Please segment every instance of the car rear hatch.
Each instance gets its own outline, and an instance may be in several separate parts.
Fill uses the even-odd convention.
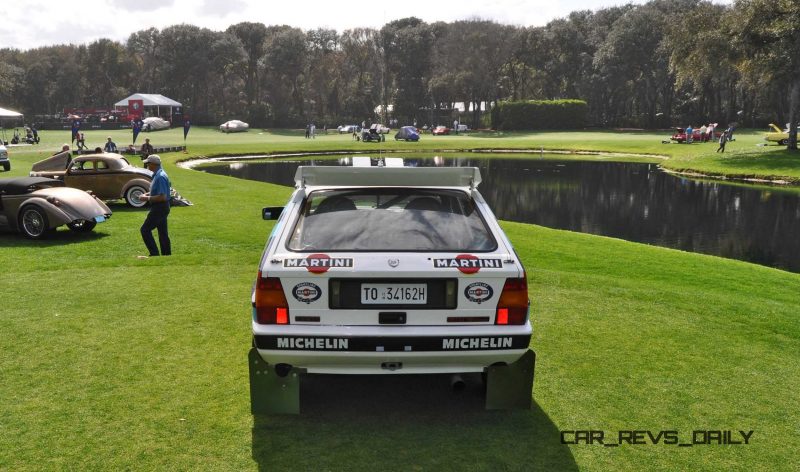
[[[265,265],[265,277],[279,280],[288,306],[288,324],[368,326],[373,325],[467,325],[496,324],[499,303],[507,281],[519,280],[524,277],[517,261],[507,254],[401,253],[365,253],[301,254],[286,253],[278,255]],[[525,305],[527,301],[527,287],[525,287]]]

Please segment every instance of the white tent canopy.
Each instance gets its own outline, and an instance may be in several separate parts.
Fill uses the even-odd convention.
[[[0,108],[0,117],[6,118],[7,117],[20,117],[24,116],[21,113],[3,108]]]
[[[164,118],[160,110],[163,108],[170,114],[166,117],[167,121],[171,121],[174,113],[181,113],[182,104],[165,96],[158,94],[152,94],[136,93],[116,103],[114,108],[121,109],[128,109],[131,100],[137,101],[141,100],[143,107],[147,112],[144,116],[156,116]]]
[[[116,103],[115,106],[124,107],[128,106],[129,100],[142,100],[144,106],[158,106],[181,107],[181,103],[159,94],[150,94],[136,93]]]

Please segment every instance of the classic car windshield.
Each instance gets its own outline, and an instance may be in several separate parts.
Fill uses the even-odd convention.
[[[325,191],[313,192],[305,201],[300,215],[288,244],[288,249],[296,251],[451,251],[478,252],[495,250],[497,245],[470,196],[463,192],[448,190],[401,189],[391,188],[371,188],[369,189]]]

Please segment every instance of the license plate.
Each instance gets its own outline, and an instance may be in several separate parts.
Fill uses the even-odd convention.
[[[103,216],[97,216],[94,218],[96,223],[101,223],[105,221],[107,219]]]
[[[427,303],[427,284],[361,284],[361,304],[423,304]]]

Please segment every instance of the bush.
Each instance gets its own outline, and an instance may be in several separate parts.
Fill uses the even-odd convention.
[[[492,127],[499,130],[524,130],[547,129],[577,129],[585,126],[588,107],[586,101],[574,99],[565,99],[561,100],[541,100],[519,101],[512,102],[508,101],[502,101],[492,108],[491,116],[492,120]]]

